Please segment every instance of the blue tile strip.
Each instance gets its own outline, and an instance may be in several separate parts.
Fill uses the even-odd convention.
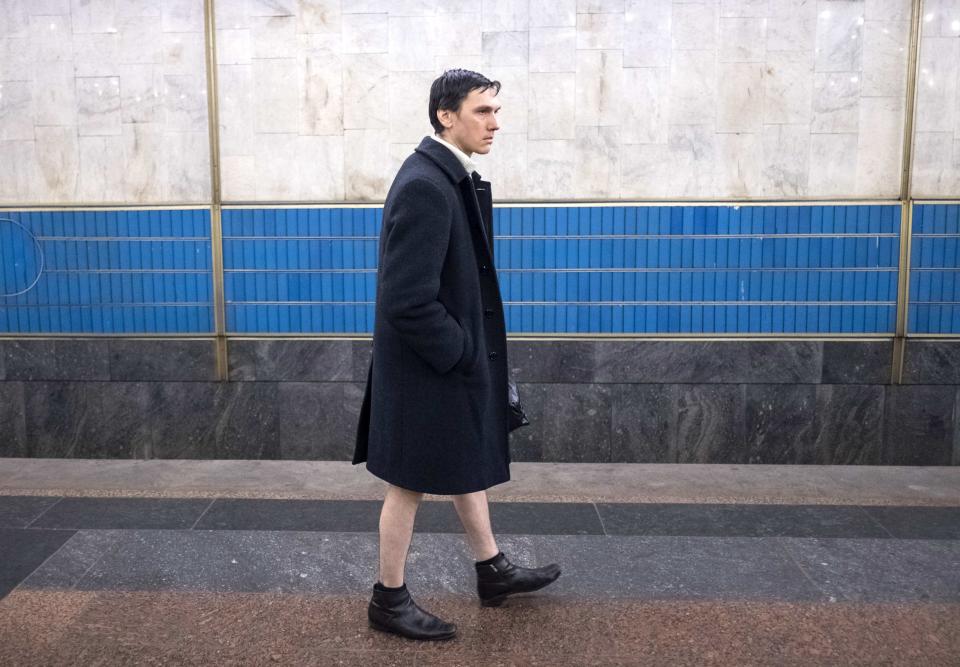
[[[912,333],[941,334],[960,334],[960,204],[922,204],[914,206],[911,248],[910,292],[908,310],[908,330]]]

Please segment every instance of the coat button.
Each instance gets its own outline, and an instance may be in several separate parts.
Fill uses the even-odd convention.
[[[484,309],[484,314],[486,318],[492,318],[494,313],[495,312],[491,309]]]
[[[481,273],[485,273],[488,271],[488,267],[486,264],[482,264],[480,267],[480,271]]]
[[[497,352],[494,351],[489,353],[488,356],[490,360],[494,360],[498,357]]]

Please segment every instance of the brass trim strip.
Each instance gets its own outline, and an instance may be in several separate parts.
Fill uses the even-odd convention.
[[[508,340],[556,341],[575,340],[583,341],[636,340],[656,340],[672,342],[753,341],[775,342],[820,341],[864,342],[892,342],[892,336],[880,333],[862,334],[858,333],[844,334],[764,334],[755,332],[742,334],[663,334],[594,333],[525,333],[519,332],[507,335]],[[39,340],[171,340],[216,342],[216,335],[180,334],[131,333],[119,334],[78,333],[73,334],[24,333],[1,335],[0,341]],[[259,340],[264,341],[287,340],[309,341],[342,340],[371,341],[372,334],[355,333],[331,334],[296,334],[233,333],[226,336],[227,340]],[[913,334],[910,338],[960,341],[960,334]]]
[[[214,324],[216,339],[216,372],[218,380],[227,382],[229,365],[227,350],[224,286],[222,227],[221,212],[221,199],[219,121],[214,0],[204,0],[205,51],[206,55],[208,128],[209,138],[211,187],[211,202],[210,207],[211,221],[212,273]]]
[[[676,207],[697,205],[702,206],[724,206],[731,207],[752,206],[829,205],[846,206],[869,205],[896,205],[900,200],[885,197],[873,199],[837,200],[812,199],[768,200],[735,199],[727,200],[686,200],[682,199],[660,200],[568,200],[561,201],[497,200],[493,208],[507,208],[542,207],[559,208],[582,207]],[[224,209],[241,210],[247,209],[350,208],[383,208],[383,202],[343,202],[266,200],[261,202],[239,201],[226,201],[222,204]]]
[[[199,205],[195,202],[180,204],[173,203],[153,204],[126,204],[80,203],[58,205],[48,204],[28,204],[6,205],[0,206],[0,211],[5,212],[49,212],[71,210],[95,211],[160,210],[207,210],[210,206],[206,204]]]

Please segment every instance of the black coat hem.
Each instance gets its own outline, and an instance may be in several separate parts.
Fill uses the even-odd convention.
[[[435,495],[458,495],[485,490],[494,486],[511,480],[509,470],[505,471],[505,474],[494,478],[494,480],[478,486],[454,487],[440,487],[433,485],[411,484],[406,482],[391,471],[378,470],[372,469],[367,460],[365,468],[376,477],[393,485],[410,491]]]

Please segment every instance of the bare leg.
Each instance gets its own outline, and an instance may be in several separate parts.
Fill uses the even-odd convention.
[[[380,582],[387,587],[398,587],[404,584],[404,572],[407,553],[412,537],[415,516],[423,494],[392,485],[388,485],[379,521]]]
[[[489,515],[488,501],[486,491],[481,491],[472,493],[452,496],[455,508],[467,534],[468,541],[475,554],[476,560],[481,561],[491,558],[499,553],[492,531]]]

